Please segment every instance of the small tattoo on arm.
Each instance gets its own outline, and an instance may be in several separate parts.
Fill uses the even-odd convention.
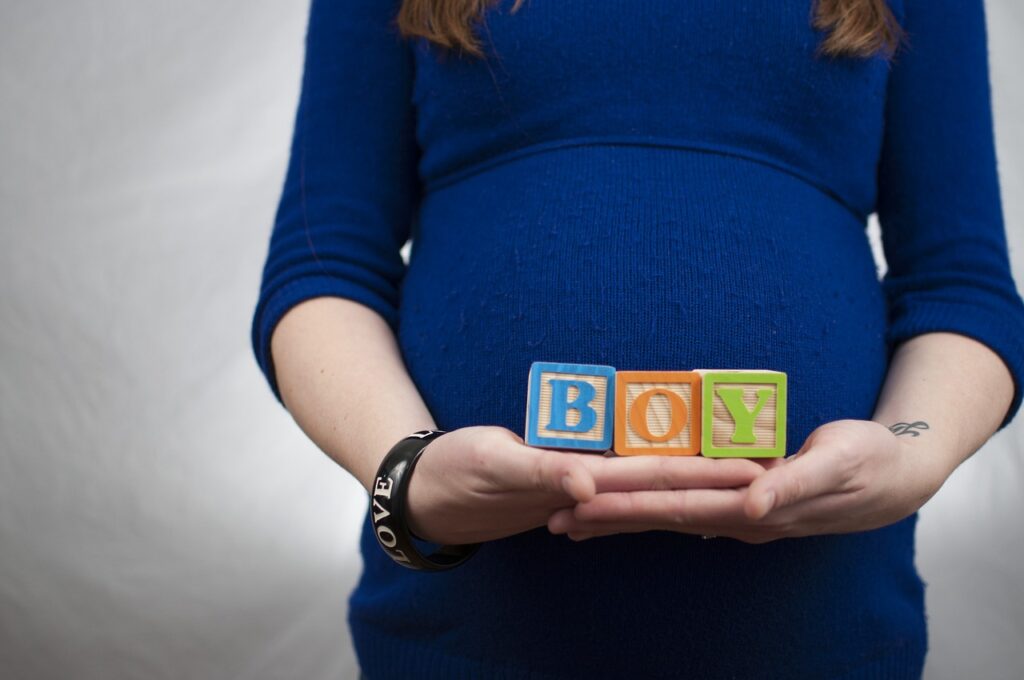
[[[929,429],[929,425],[923,421],[916,421],[911,423],[903,422],[899,422],[892,425],[888,428],[897,436],[906,434],[915,437],[919,436],[920,434],[919,430],[925,430]]]

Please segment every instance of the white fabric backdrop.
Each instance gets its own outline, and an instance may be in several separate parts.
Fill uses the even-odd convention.
[[[0,560],[0,677],[29,680],[66,678],[333,679],[354,677],[355,662],[345,623],[346,600],[361,567],[355,540],[365,505],[362,489],[309,442],[271,396],[249,350],[249,321],[284,169],[298,91],[307,3],[265,0],[1,1],[0,6]],[[960,469],[922,513],[918,563],[927,582],[932,646],[927,678],[1024,678],[1024,530],[1021,526],[1024,428],[1018,421]],[[1002,177],[1015,272],[1024,272],[1024,90],[1020,83],[1024,6],[1014,0],[990,0],[991,53]]]

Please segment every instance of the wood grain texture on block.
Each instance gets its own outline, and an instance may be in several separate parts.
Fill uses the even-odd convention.
[[[613,447],[615,370],[612,366],[542,362],[534,362],[531,367],[529,379],[525,442],[529,445],[539,447],[603,452]]]
[[[785,373],[765,370],[713,370],[701,369],[703,408],[701,453],[706,457],[784,457],[786,450],[786,421],[787,377]]]
[[[700,451],[701,415],[700,374],[688,371],[617,371],[615,385],[615,452],[619,455],[695,455]]]

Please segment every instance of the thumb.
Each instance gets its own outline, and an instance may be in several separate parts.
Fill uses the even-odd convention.
[[[578,458],[579,454],[575,454],[529,447],[534,453],[527,472],[530,487],[535,490],[551,492],[563,496],[567,496],[575,502],[584,502],[590,500],[596,494],[596,485],[592,473]]]
[[[777,458],[758,460],[765,468],[766,472],[752,482],[749,488],[745,505],[745,513],[752,519],[761,519],[773,510],[781,506],[779,487],[785,487],[787,496],[794,496],[793,481],[788,481],[786,476],[781,473],[802,458],[813,445],[813,435],[807,438],[793,456],[786,458]]]
[[[771,511],[829,493],[837,489],[842,483],[842,475],[830,450],[829,444],[821,442],[806,449],[783,465],[768,470],[750,485],[744,510],[751,519],[762,519]]]

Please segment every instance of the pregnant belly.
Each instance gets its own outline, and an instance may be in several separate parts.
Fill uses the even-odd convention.
[[[832,419],[870,417],[886,369],[886,308],[862,222],[833,198],[801,179],[757,162],[722,155],[666,148],[603,145],[565,148],[517,158],[426,195],[402,296],[399,342],[411,375],[441,429],[477,424],[501,425],[523,434],[528,368],[534,360],[608,364],[621,369],[764,368],[789,373],[789,452],[794,452],[813,428]]]

